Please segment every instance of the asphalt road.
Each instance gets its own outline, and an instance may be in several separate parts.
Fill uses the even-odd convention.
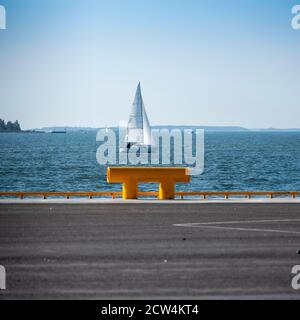
[[[300,299],[300,291],[294,290],[291,285],[292,277],[291,270],[294,265],[300,264],[300,254],[296,254],[300,247],[300,204],[227,203],[211,204],[182,202],[171,204],[142,203],[138,204],[19,204],[0,204],[0,265],[5,266],[7,277],[7,291],[0,291],[0,299],[139,299],[182,298],[203,299]]]

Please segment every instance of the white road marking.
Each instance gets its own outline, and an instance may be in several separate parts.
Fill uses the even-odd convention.
[[[295,222],[300,221],[300,219],[279,219],[275,220],[273,219],[271,220],[244,220],[226,221],[212,222],[196,223],[192,223],[178,224],[178,226],[187,225],[207,225],[232,224],[251,223],[258,223],[277,222]],[[176,224],[175,226],[177,226]]]
[[[283,230],[269,229],[247,228],[218,226],[218,225],[231,224],[241,224],[246,223],[244,224],[255,223],[260,223],[281,222],[299,222],[300,220],[300,219],[282,219],[278,220],[250,220],[240,221],[242,220],[236,221],[227,221],[215,222],[195,223],[175,224],[172,226],[179,227],[184,227],[205,228],[213,229],[226,230],[246,231],[259,232],[265,232],[279,233],[296,234],[300,234],[300,231],[293,231]]]

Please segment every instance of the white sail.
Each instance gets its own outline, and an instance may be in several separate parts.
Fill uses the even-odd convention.
[[[152,145],[151,133],[151,129],[149,121],[144,107],[143,108],[143,141],[145,145]]]
[[[127,143],[134,144],[151,145],[151,129],[144,105],[141,92],[141,87],[139,82],[137,89],[134,101],[130,115],[127,128]]]

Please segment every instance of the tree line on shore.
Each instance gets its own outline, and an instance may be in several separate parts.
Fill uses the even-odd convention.
[[[0,119],[0,132],[21,132],[21,128],[19,122],[17,121],[14,122],[8,121],[6,124],[4,120]]]

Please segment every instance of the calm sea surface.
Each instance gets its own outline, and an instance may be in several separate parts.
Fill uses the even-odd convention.
[[[286,132],[257,132],[205,133],[205,172],[200,176],[194,176],[190,185],[177,185],[177,190],[198,191],[245,191],[249,190],[264,191],[300,191],[300,133]],[[96,151],[98,147],[96,140],[96,132],[79,133],[55,134],[0,134],[0,191],[88,191],[121,190],[121,185],[110,185],[106,183],[105,168],[99,166],[96,160]],[[142,186],[143,190],[155,190],[155,185]]]

